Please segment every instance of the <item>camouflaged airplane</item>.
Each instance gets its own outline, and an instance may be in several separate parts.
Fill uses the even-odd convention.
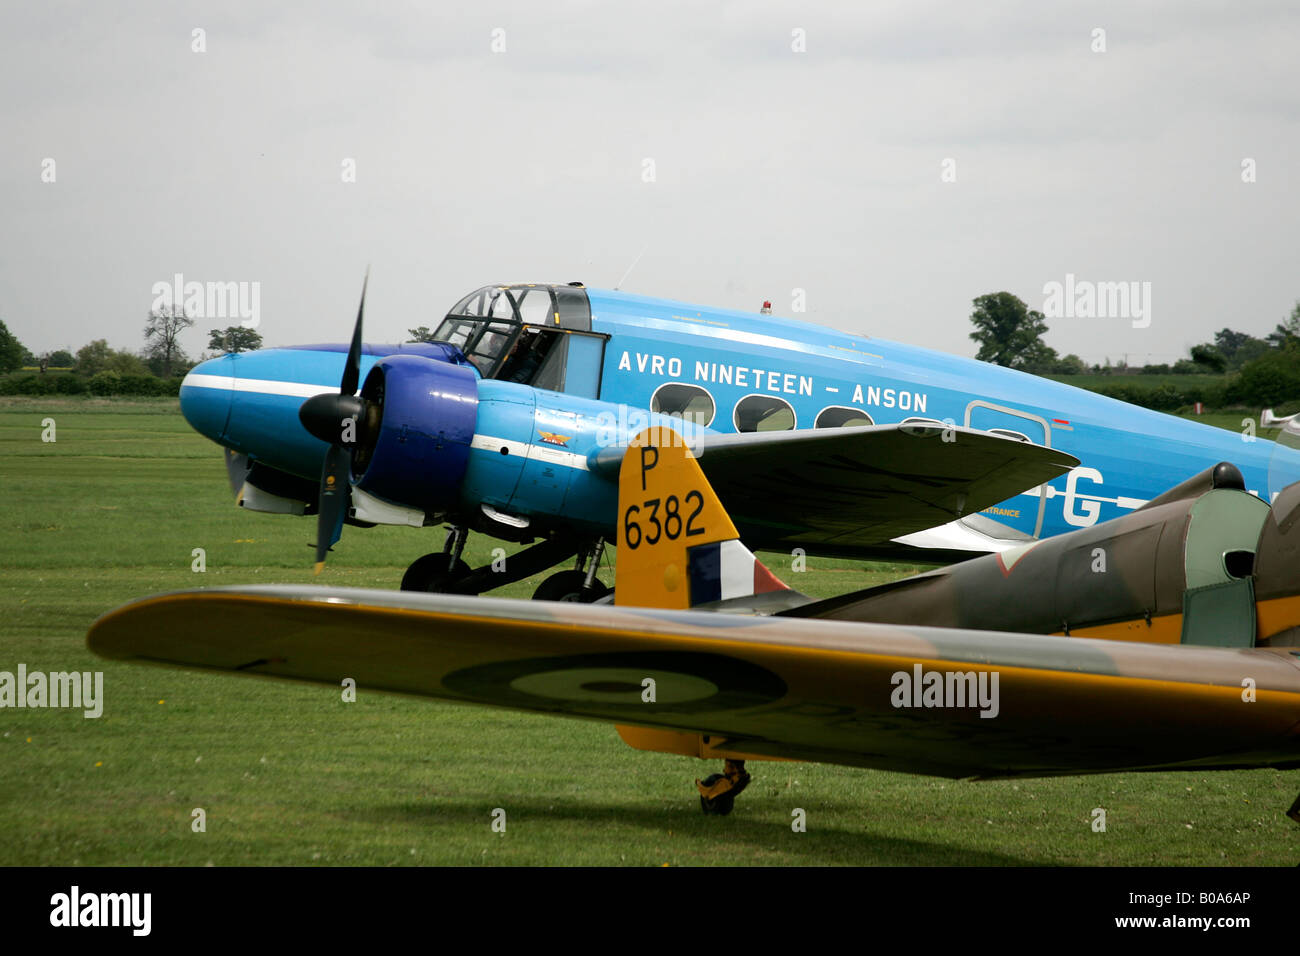
[[[1215,468],[1130,517],[845,599],[805,606],[804,616],[745,617],[700,609],[743,606],[767,595],[799,601],[744,545],[694,455],[674,431],[651,428],[637,436],[621,455],[616,605],[553,603],[371,590],[281,586],[224,587],[151,596],[104,615],[87,634],[90,650],[105,658],[339,685],[348,677],[362,688],[611,722],[633,748],[725,761],[722,770],[696,782],[703,811],[725,815],[751,780],[746,760],[795,759],[976,780],[1108,772],[1300,767],[1300,582],[1294,574],[1300,549],[1300,486],[1290,487],[1270,506],[1243,491],[1236,468]],[[818,619],[830,616],[868,618],[879,608],[887,623]],[[1072,636],[1054,635],[1060,617]],[[1300,822],[1300,797],[1287,813]]]
[[[938,564],[1011,549],[1133,511],[1186,477],[1226,459],[1240,467],[1248,489],[1266,495],[1272,443],[1150,411],[1028,374],[907,345],[774,317],[571,285],[487,285],[454,304],[428,344],[363,345],[364,290],[350,345],[312,345],[224,355],[195,366],[180,387],[181,410],[193,428],[225,447],[232,488],[246,510],[317,516],[317,570],[347,523],[451,527],[443,548],[413,561],[402,580],[402,589],[474,594],[533,575],[577,556],[576,567],[552,575],[537,589],[537,598],[595,601],[608,591],[597,575],[605,543],[615,539],[620,449],[645,426],[668,423],[683,431],[746,541],[753,547],[862,558],[891,557]],[[506,569],[470,569],[460,555],[471,531],[533,546],[512,556]]]

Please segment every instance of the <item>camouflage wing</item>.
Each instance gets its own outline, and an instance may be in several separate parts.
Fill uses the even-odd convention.
[[[146,598],[110,612],[95,623],[87,636],[90,650],[106,658],[317,682],[334,686],[351,676],[360,691],[386,691],[724,737],[732,749],[762,755],[957,777],[1037,776],[1114,770],[1300,766],[1300,661],[1294,651],[1129,644],[1110,641],[770,618],[753,619],[689,612],[311,587],[245,587],[181,592]],[[646,677],[655,680],[655,702],[643,701]],[[939,697],[927,695],[931,672],[940,675]],[[958,687],[971,687],[969,698],[958,706]]]

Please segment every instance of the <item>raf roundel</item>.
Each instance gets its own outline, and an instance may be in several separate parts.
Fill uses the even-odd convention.
[[[630,717],[651,712],[704,713],[762,706],[786,695],[786,684],[772,672],[748,662],[720,654],[688,652],[612,652],[525,659],[470,667],[445,676],[442,684],[455,693],[500,704],[547,710],[565,710],[568,703],[604,706],[612,716]],[[642,694],[644,679],[653,678],[656,689],[654,703],[644,702]]]

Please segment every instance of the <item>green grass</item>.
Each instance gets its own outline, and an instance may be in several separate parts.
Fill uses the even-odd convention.
[[[7,864],[799,864],[1295,864],[1300,838],[1282,812],[1294,798],[1298,775],[1270,771],[1134,774],[976,784],[810,764],[752,764],[756,779],[727,819],[702,816],[691,781],[716,769],[708,762],[629,750],[608,725],[366,693],[344,705],[336,689],[110,663],[89,655],[83,637],[94,617],[126,601],[156,591],[201,585],[310,581],[312,520],[250,513],[233,507],[218,447],[188,430],[173,400],[0,399],[0,474],[7,490],[0,528],[0,670],[103,670],[107,704],[98,721],[64,710],[0,710],[0,863]],[[347,528],[321,581],[326,584],[395,588],[408,561],[442,543],[434,530]],[[809,571],[792,575],[788,555],[765,555],[772,569],[809,594],[827,595],[903,576],[910,568],[809,558]],[[1106,834],[1091,832],[1091,810],[1101,805],[1109,814]],[[485,561],[493,542],[472,540],[470,561]],[[41,442],[41,420],[56,420],[57,443]],[[207,572],[191,571],[194,547],[206,548]],[[540,577],[498,592],[526,598]],[[191,832],[191,810],[207,813],[207,833]],[[791,812],[807,812],[807,833],[791,831]],[[506,810],[506,833],[491,831],[493,809]]]

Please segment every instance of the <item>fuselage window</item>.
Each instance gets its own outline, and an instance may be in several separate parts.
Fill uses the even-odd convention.
[[[821,411],[817,416],[813,428],[828,428],[870,426],[875,423],[869,414],[859,409],[843,406],[829,406]]]
[[[699,425],[708,426],[713,420],[716,410],[715,403],[709,392],[701,387],[689,384],[672,382],[660,386],[651,397],[650,411],[679,417]]]
[[[791,430],[796,427],[796,417],[792,406],[782,399],[770,396],[756,394],[743,397],[736,405],[733,414],[733,420],[736,430],[740,432]]]
[[[905,433],[920,436],[935,435],[939,429],[945,431],[950,427],[948,423],[931,418],[913,416],[906,418],[900,423]]]

